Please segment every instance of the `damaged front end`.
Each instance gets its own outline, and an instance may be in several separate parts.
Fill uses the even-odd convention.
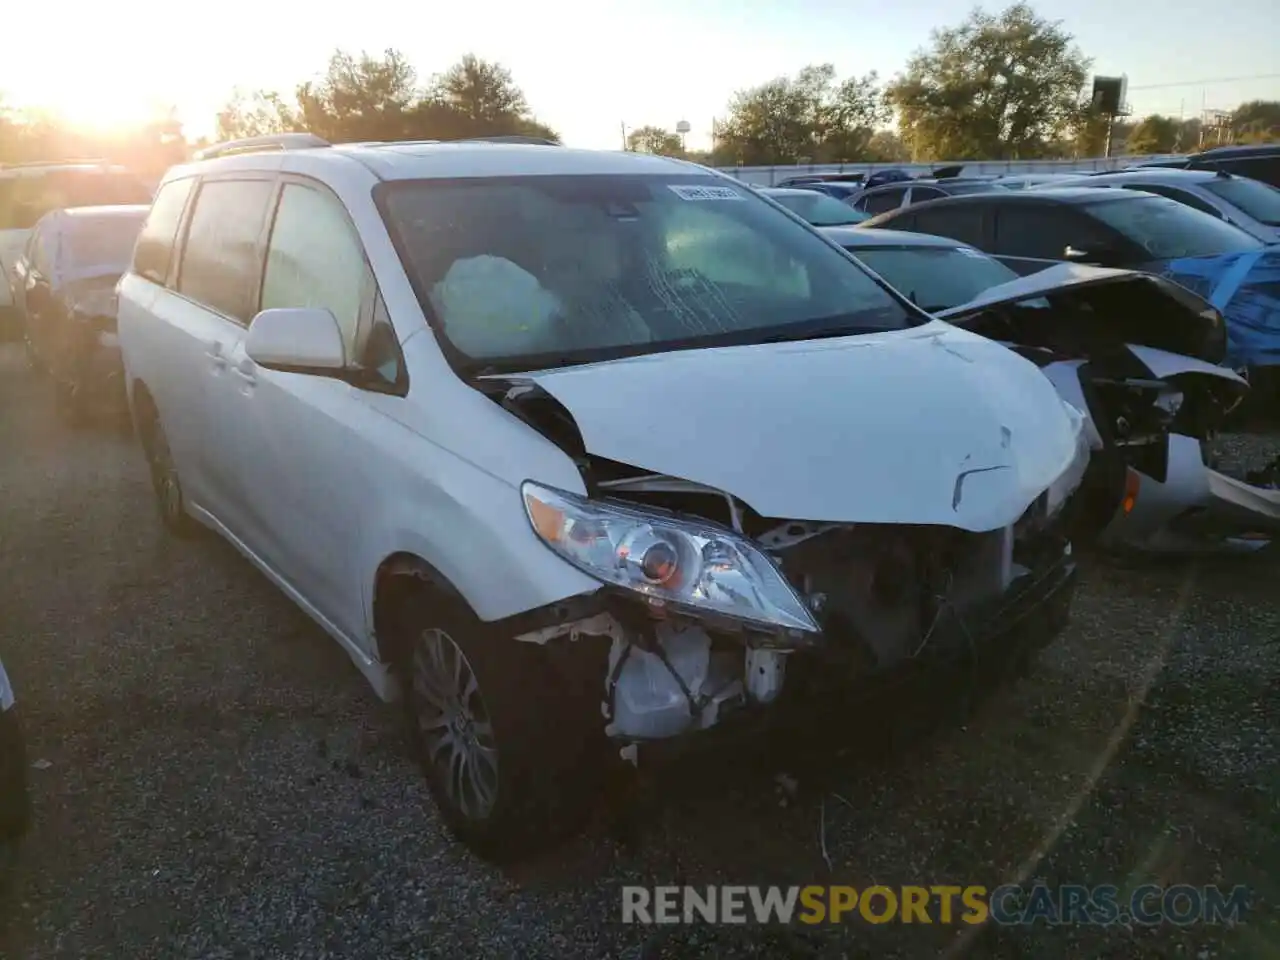
[[[585,682],[599,691],[604,732],[626,759],[684,748],[715,736],[752,731],[790,714],[842,707],[862,689],[936,667],[955,675],[957,663],[1012,663],[1053,638],[1066,624],[1077,572],[1064,528],[1089,457],[1081,428],[1076,458],[1013,522],[984,532],[928,523],[823,522],[762,516],[731,491],[670,475],[651,472],[588,452],[569,409],[535,384],[506,382],[485,384],[486,392],[572,455],[583,477],[587,496],[526,482],[522,492],[530,524],[548,549],[606,585],[584,605],[549,612],[548,621],[518,633],[518,640],[547,646],[560,659],[592,664]],[[963,475],[957,479],[953,502],[961,498]]]

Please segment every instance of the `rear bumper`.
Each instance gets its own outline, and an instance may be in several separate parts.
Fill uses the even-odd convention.
[[[885,704],[893,708],[920,696],[933,699],[966,692],[985,683],[997,682],[1023,669],[1032,655],[1050,644],[1067,626],[1078,580],[1078,568],[1069,553],[1040,573],[1029,574],[982,624],[969,630],[965,643],[928,646],[920,655],[888,670],[871,672],[851,679],[825,650],[791,653],[782,697],[774,704],[739,709],[711,728],[668,739],[637,743],[636,755],[639,762],[661,762],[708,750],[733,749],[761,737],[787,733],[802,738],[817,730],[828,729],[843,717]]]

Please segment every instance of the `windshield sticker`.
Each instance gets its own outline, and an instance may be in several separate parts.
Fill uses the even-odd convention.
[[[726,200],[745,200],[743,194],[731,187],[719,186],[669,185],[669,189],[682,199],[689,201]]]

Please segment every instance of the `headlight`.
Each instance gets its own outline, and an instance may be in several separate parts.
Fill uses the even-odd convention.
[[[535,533],[557,554],[592,577],[653,599],[705,613],[713,613],[754,624],[813,632],[820,630],[813,617],[770,558],[746,539],[717,526],[596,501],[526,482],[521,489],[527,514]]]

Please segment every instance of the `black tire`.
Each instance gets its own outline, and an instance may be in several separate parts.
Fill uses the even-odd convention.
[[[189,538],[198,534],[201,526],[187,513],[186,502],[176,464],[173,459],[158,412],[152,403],[139,412],[144,419],[139,422],[139,429],[143,448],[147,461],[157,510],[164,528],[178,537]]]
[[[558,680],[541,647],[518,641],[478,620],[458,602],[420,596],[397,617],[402,640],[400,669],[404,707],[411,745],[444,822],[452,834],[483,859],[506,864],[545,849],[580,828],[587,817],[604,758],[599,748],[603,736],[598,699],[571,692]],[[432,692],[431,674],[442,681],[457,677],[451,692],[443,682]],[[475,681],[471,696],[456,696],[471,687],[468,676]],[[453,717],[442,702],[453,696]],[[468,754],[467,737],[475,749]]]

